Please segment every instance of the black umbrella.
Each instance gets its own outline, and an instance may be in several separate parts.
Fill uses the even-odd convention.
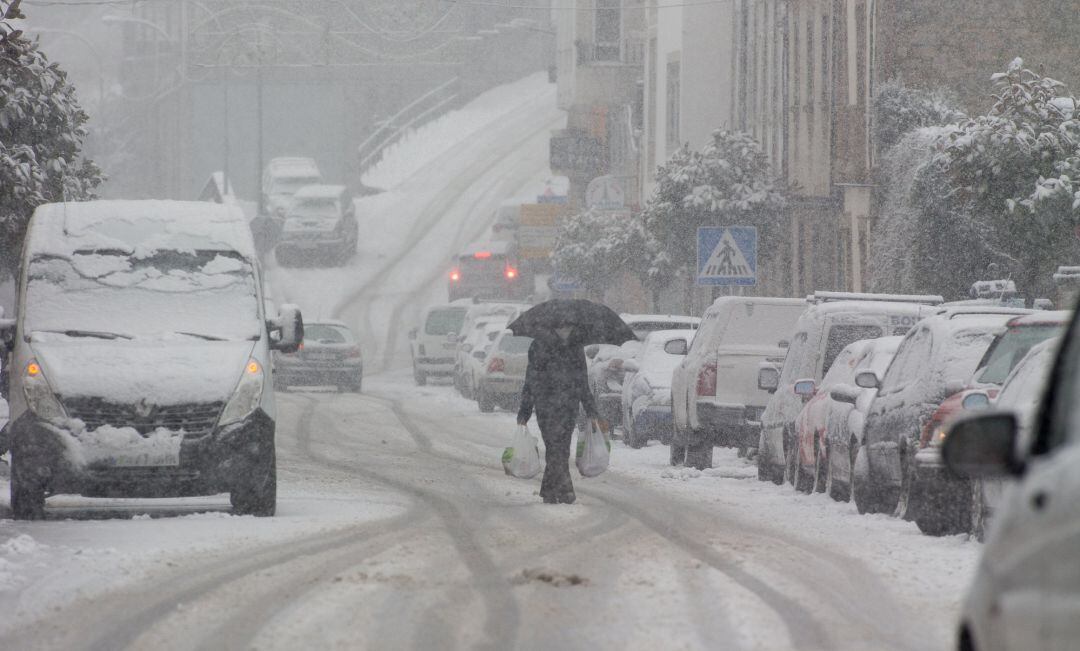
[[[530,308],[507,327],[516,335],[542,339],[554,337],[556,328],[569,327],[573,329],[568,340],[580,345],[603,344],[620,345],[625,342],[637,339],[635,334],[615,312],[606,306],[583,299],[553,299]]]

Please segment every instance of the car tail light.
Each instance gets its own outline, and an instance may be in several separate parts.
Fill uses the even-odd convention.
[[[698,396],[713,396],[716,394],[717,378],[717,364],[715,360],[710,360],[705,362],[699,371],[698,375],[696,391]]]
[[[302,342],[298,344],[296,351],[283,353],[285,355],[290,356],[294,356],[302,352],[304,348],[304,346]]]
[[[454,282],[459,281],[461,277],[459,269],[453,269],[450,273],[450,280]]]
[[[505,362],[503,358],[497,357],[493,357],[490,361],[486,370],[490,373],[496,373],[505,372]]]
[[[518,273],[516,269],[512,267],[507,267],[505,270],[505,275],[508,280],[512,280],[516,278]]]
[[[361,348],[357,347],[353,347],[348,349],[346,353],[346,357],[351,358],[358,358],[362,356]]]

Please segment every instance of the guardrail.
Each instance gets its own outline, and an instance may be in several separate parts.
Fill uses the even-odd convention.
[[[405,106],[392,116],[380,122],[374,132],[358,146],[359,170],[361,175],[378,160],[384,150],[398,141],[406,133],[448,108],[458,99],[460,82],[460,78],[455,77],[425,93]]]

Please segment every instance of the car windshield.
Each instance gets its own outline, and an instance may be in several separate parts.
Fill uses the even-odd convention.
[[[83,332],[110,333],[133,337],[157,337],[177,333],[227,339],[254,339],[260,336],[259,306],[252,264],[238,254],[230,251],[202,251],[186,252],[167,250],[139,256],[112,251],[79,252],[70,257],[42,256],[32,259],[28,267],[24,322],[25,332]]]
[[[323,344],[342,344],[350,342],[352,339],[351,333],[345,328],[337,325],[323,324],[305,324],[304,338],[306,342],[317,342]]]
[[[980,384],[1002,384],[1010,372],[1030,350],[1033,346],[1054,336],[1062,330],[1063,326],[1058,324],[1038,324],[1012,327],[997,337],[984,356],[974,378]]]
[[[272,181],[270,193],[274,195],[293,195],[301,188],[310,185],[314,185],[320,183],[320,178],[316,176],[304,176],[302,177],[280,177],[276,178]]]
[[[499,342],[498,349],[505,352],[518,354],[527,353],[532,342],[532,338],[516,336],[504,336]]]
[[[459,332],[464,323],[467,310],[464,308],[451,308],[447,309],[435,310],[429,313],[425,323],[424,332],[429,335],[440,336]]]
[[[332,198],[304,198],[297,203],[289,213],[289,217],[339,217],[339,209],[337,200]]]

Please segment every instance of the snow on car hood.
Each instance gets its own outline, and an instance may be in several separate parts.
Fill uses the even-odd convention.
[[[227,401],[233,392],[255,345],[252,341],[201,341],[177,335],[173,338],[95,341],[84,338],[48,337],[35,336],[31,346],[53,391],[63,400],[72,397],[96,397],[119,403],[133,403],[143,400],[151,404],[163,405]]]

